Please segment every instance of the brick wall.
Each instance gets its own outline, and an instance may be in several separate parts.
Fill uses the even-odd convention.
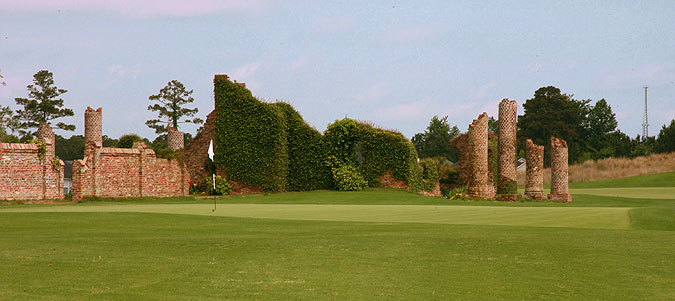
[[[63,181],[64,163],[59,160],[56,165],[53,164],[54,156],[54,133],[47,124],[42,124],[37,131],[37,138],[45,143],[46,151],[42,159],[38,152],[38,145],[34,144],[6,143],[0,143],[0,199],[14,200],[63,199]]]
[[[85,132],[91,134],[86,137],[87,141],[84,159],[73,161],[73,200],[79,200],[84,196],[117,197],[157,196],[162,197],[187,195],[189,191],[189,176],[184,164],[176,159],[169,159],[157,158],[155,152],[142,143],[134,143],[134,147],[129,149],[101,147],[101,137],[94,136],[101,133],[100,126],[101,107],[95,111],[88,107],[85,116]],[[96,127],[93,130],[86,127]]]
[[[542,199],[545,197],[543,187],[543,170],[544,146],[534,144],[531,139],[526,139],[526,186],[524,196],[530,199]]]
[[[571,196],[569,193],[568,184],[568,149],[566,141],[553,137],[550,138],[551,150],[551,192],[548,197],[553,201],[570,202],[572,201]]]

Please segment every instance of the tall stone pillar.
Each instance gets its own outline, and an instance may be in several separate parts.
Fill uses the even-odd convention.
[[[566,141],[553,137],[550,138],[551,147],[551,192],[548,197],[553,201],[568,202],[572,202],[571,195],[569,194],[568,179],[568,149]]]
[[[499,104],[499,123],[498,146],[498,177],[497,192],[501,201],[517,201],[516,159],[516,135],[517,105],[515,101],[504,99]]]
[[[526,139],[526,186],[524,196],[530,199],[543,199],[545,196],[543,188],[543,168],[544,146],[536,145],[530,139]]]
[[[488,178],[488,115],[484,112],[475,119],[469,127],[468,135],[469,139],[469,160],[470,168],[469,181],[466,193],[467,197],[491,198],[494,197],[494,189],[490,186]]]
[[[170,126],[169,125],[167,136],[168,148],[175,151],[176,150],[184,148],[184,133],[181,132],[174,128]]]
[[[89,107],[85,111],[85,142],[92,142],[98,147],[102,147],[102,109],[99,107],[96,111]]]

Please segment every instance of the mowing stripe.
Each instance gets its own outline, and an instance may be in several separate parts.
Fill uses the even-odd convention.
[[[116,204],[101,206],[55,206],[14,208],[0,209],[0,213],[21,212],[134,212],[195,215],[296,220],[368,222],[461,224],[548,227],[561,227],[611,229],[630,229],[628,212],[631,208],[601,207],[506,207],[476,206],[391,205],[322,205],[300,204],[219,204],[216,212],[211,211],[214,206],[207,204]]]
[[[675,200],[675,187],[627,187],[625,188],[576,188],[570,189],[570,193],[575,194],[597,195],[602,196],[609,196],[633,198],[648,199],[671,199]]]

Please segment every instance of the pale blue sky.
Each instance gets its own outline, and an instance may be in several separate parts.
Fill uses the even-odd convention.
[[[663,124],[675,118],[675,1],[396,1],[220,1],[212,0],[92,1],[0,0],[0,70],[8,85],[0,88],[0,104],[15,108],[14,97],[26,97],[26,87],[39,69],[52,70],[57,86],[70,90],[63,97],[76,116],[58,120],[76,124],[76,134],[83,134],[83,113],[86,106],[103,107],[103,133],[115,138],[131,132],[153,139],[155,134],[143,122],[156,116],[146,110],[149,97],[174,78],[192,89],[201,119],[213,109],[212,76],[222,72],[245,84],[255,95],[270,102],[277,99],[291,103],[309,123],[322,132],[328,123],[346,116],[402,131],[407,137],[424,130],[432,115],[449,116],[450,123],[465,131],[471,120],[484,111],[496,116],[498,100],[509,97],[521,104],[539,87],[553,85],[580,99],[606,99],[616,113],[620,129],[633,137],[641,132],[644,85],[649,85],[650,135],[656,135]],[[182,130],[194,133],[197,126],[185,126]],[[72,133],[56,131],[68,137]]]

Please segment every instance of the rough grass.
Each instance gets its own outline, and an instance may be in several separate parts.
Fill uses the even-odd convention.
[[[633,158],[609,158],[595,161],[591,160],[578,164],[569,166],[569,179],[570,183],[579,182],[595,181],[618,178],[669,172],[675,171],[675,152],[670,153],[655,154]],[[525,169],[521,169],[517,171],[517,177],[518,185],[525,186]],[[550,167],[543,170],[544,176],[544,183],[549,185],[551,180]]]

